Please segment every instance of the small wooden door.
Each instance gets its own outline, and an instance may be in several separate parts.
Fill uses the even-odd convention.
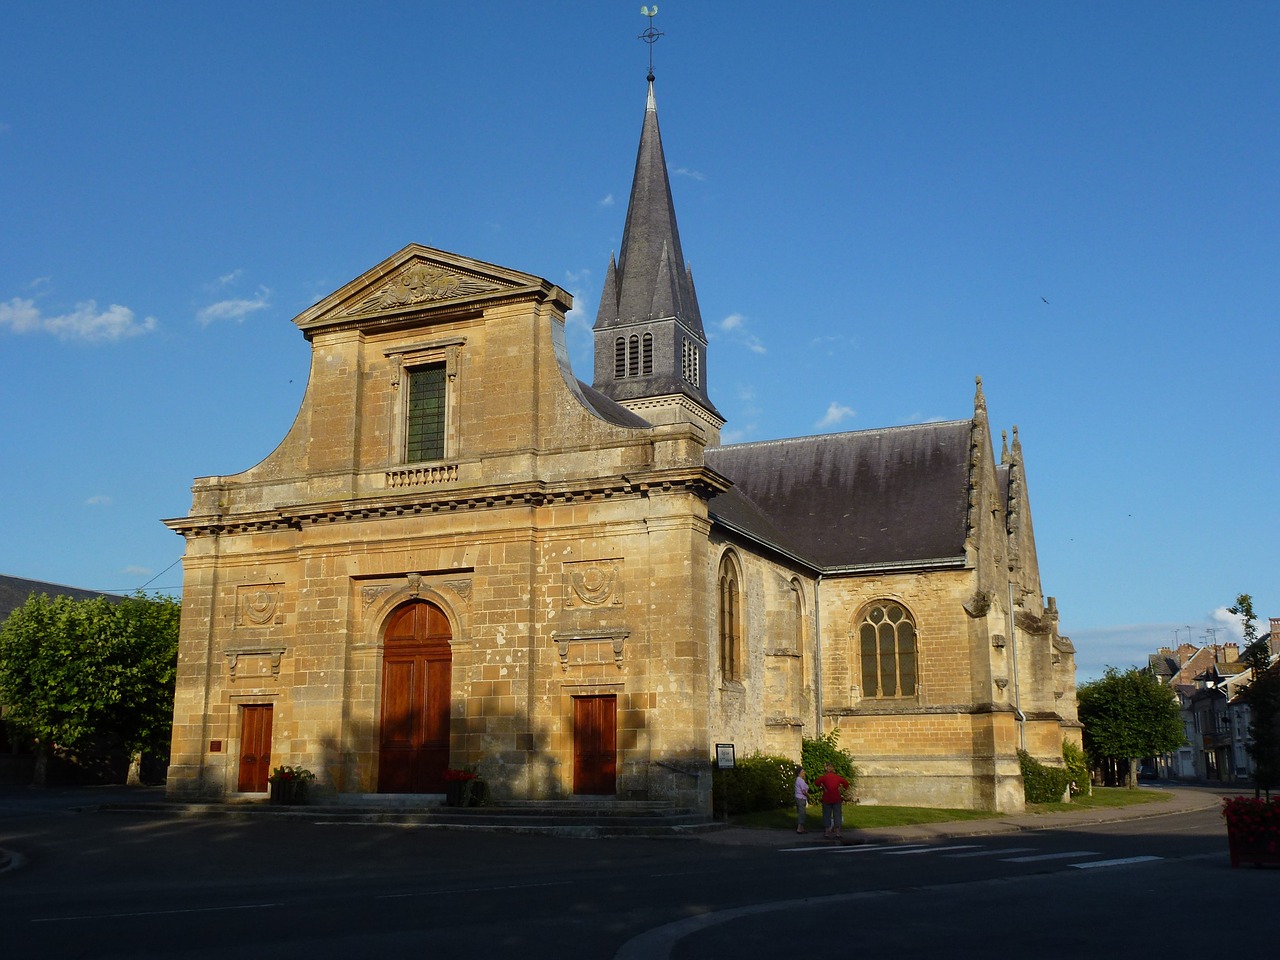
[[[266,792],[268,788],[268,779],[271,769],[271,753],[273,705],[245,705],[241,707],[241,730],[240,753],[237,788],[239,792]]]
[[[573,729],[574,745],[574,793],[584,795],[614,795],[616,791],[616,695],[574,697]]]
[[[415,601],[398,609],[389,621],[384,637],[383,679],[380,736],[378,791],[385,793],[440,793],[446,791],[443,776],[449,760],[451,677],[451,631],[443,611],[426,601]]]

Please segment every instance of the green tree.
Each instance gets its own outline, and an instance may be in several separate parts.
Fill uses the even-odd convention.
[[[33,594],[23,606],[13,611],[0,628],[0,701],[6,705],[6,721],[35,740],[37,751],[36,783],[43,783],[51,749],[84,747],[109,734],[119,738],[131,756],[130,781],[137,781],[141,752],[166,746],[172,717],[180,608],[178,601],[159,595],[149,597],[141,593],[117,602],[102,598],[84,600]]]
[[[1250,594],[1239,594],[1229,611],[1241,618],[1244,647],[1241,658],[1251,667],[1252,681],[1241,697],[1250,708],[1250,733],[1252,741],[1247,748],[1254,762],[1255,793],[1260,794],[1265,791],[1269,797],[1270,791],[1280,785],[1280,664],[1272,665],[1269,636],[1258,637],[1255,622],[1256,618]]]
[[[1122,673],[1108,666],[1102,678],[1082,685],[1077,691],[1079,717],[1084,727],[1084,745],[1093,761],[1127,761],[1126,785],[1136,789],[1138,760],[1181,747],[1186,741],[1177,701],[1174,692],[1149,673],[1132,668]]]
[[[1244,646],[1241,657],[1254,671],[1256,675],[1267,668],[1270,658],[1270,650],[1267,638],[1258,638],[1251,594],[1241,594],[1237,596],[1235,604],[1228,608],[1229,612],[1240,617],[1242,622],[1242,638]]]

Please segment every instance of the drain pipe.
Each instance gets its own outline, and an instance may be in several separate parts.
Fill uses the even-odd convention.
[[[815,737],[821,737],[824,733],[822,726],[822,661],[821,620],[820,589],[824,574],[819,573],[814,584],[814,620],[815,626],[814,649],[815,705]]]
[[[1026,717],[1020,706],[1020,691],[1016,628],[1014,610],[1014,583],[1010,580],[1008,584],[1009,610],[1009,642],[1012,653],[1012,659],[1014,694],[1013,708],[1019,723],[1020,746],[1022,750],[1026,752]]]

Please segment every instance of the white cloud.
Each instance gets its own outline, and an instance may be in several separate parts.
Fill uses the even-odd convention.
[[[270,290],[260,287],[254,299],[233,298],[221,301],[202,308],[197,314],[196,319],[202,325],[206,326],[214,321],[227,320],[242,321],[247,315],[263,309],[269,305]]]
[[[1082,682],[1101,677],[1106,666],[1113,666],[1122,671],[1132,666],[1146,666],[1149,656],[1162,647],[1175,648],[1181,643],[1190,642],[1199,647],[1212,643],[1241,643],[1243,630],[1239,617],[1228,612],[1227,607],[1220,607],[1189,623],[1143,623],[1070,630],[1070,637],[1076,649],[1077,681]],[[1260,632],[1265,632],[1265,621],[1259,621]]]
[[[91,342],[115,341],[153,331],[158,324],[152,316],[138,321],[131,309],[117,304],[110,305],[106,310],[98,311],[95,300],[78,303],[72,312],[56,316],[44,317],[32,299],[15,298],[0,305],[0,328],[7,325],[14,333],[43,332],[50,333],[64,340],[79,340]]]
[[[720,333],[729,334],[732,341],[757,354],[766,354],[767,350],[762,340],[746,329],[747,320],[746,316],[735,311],[724,317],[716,326]]]
[[[93,506],[101,506],[110,505],[112,502],[112,498],[107,495],[99,494],[90,497],[85,502],[86,505]]]
[[[146,576],[154,573],[151,568],[132,565],[124,567],[122,573],[126,575],[137,576]]]
[[[243,269],[236,269],[230,273],[220,276],[217,281],[217,286],[222,287],[228,286],[238,280],[243,273]]]
[[[1217,631],[1218,642],[1241,642],[1243,638],[1244,627],[1243,618],[1238,615],[1230,613],[1226,606],[1216,608],[1210,613],[1209,618],[1211,624]],[[1266,633],[1265,625],[1259,630],[1259,622],[1255,618],[1255,633]]]
[[[685,168],[677,168],[672,171],[675,175],[687,177],[699,181],[704,181],[707,179],[705,175],[698,171]]]
[[[614,195],[610,193],[597,202],[597,206],[604,208],[614,207],[615,202]]]
[[[594,306],[592,299],[595,295],[591,288],[591,272],[588,268],[578,271],[565,270],[565,281],[564,288],[573,296],[575,305],[565,316],[565,326],[571,353],[576,359],[581,359],[580,354],[587,354],[587,368],[590,369],[591,358],[588,352],[593,339],[592,328],[594,321]]]
[[[829,406],[824,416],[814,424],[816,429],[829,429],[854,416],[855,412],[852,408],[833,401]]]
[[[40,328],[41,320],[39,311],[35,306],[33,300],[15,298],[5,304],[0,304],[0,325],[8,324],[15,333],[23,333]]]

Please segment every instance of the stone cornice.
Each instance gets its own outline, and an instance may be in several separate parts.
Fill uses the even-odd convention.
[[[688,492],[706,500],[727,488],[722,478],[709,468],[639,472],[628,476],[554,483],[536,482],[429,492],[422,490],[406,495],[311,503],[261,511],[190,516],[162,521],[172,530],[188,538],[220,535],[303,529],[310,526],[514,506],[537,507],[646,496],[653,493]]]

